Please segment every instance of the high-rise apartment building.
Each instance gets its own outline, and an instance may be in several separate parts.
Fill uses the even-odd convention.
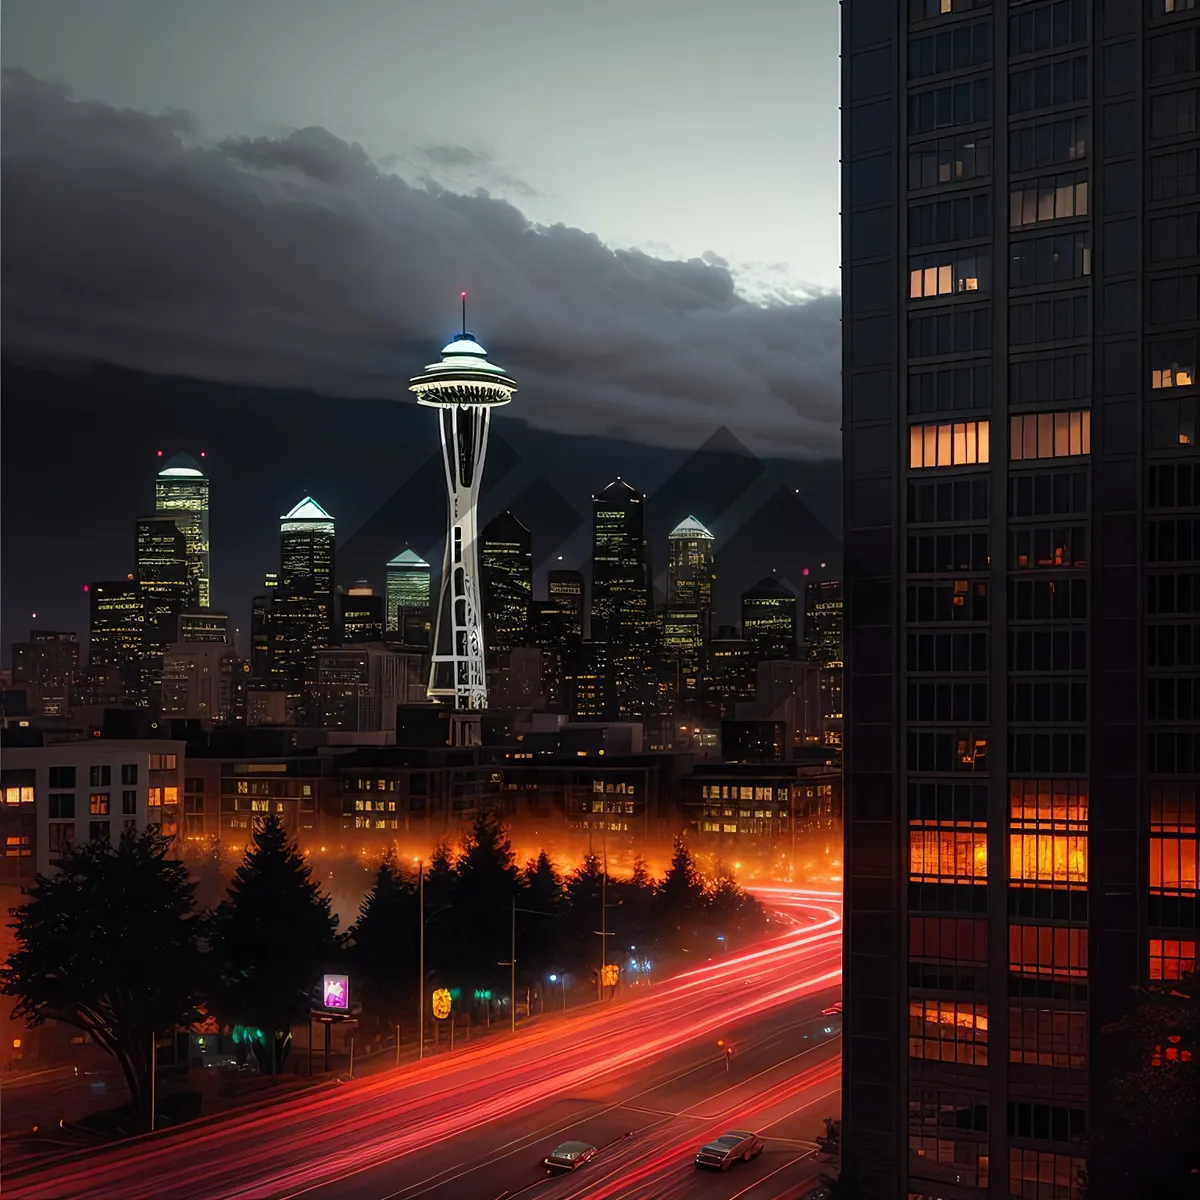
[[[388,562],[386,569],[385,598],[386,610],[386,633],[402,633],[404,624],[400,609],[428,611],[431,606],[431,572],[429,564],[410,549],[406,549]]]
[[[1191,645],[1197,516],[1198,85],[1195,72],[1200,9],[1176,0],[1039,0],[1005,5],[967,0],[843,0],[843,343],[846,584],[844,1164],[883,1196],[1077,1196],[1089,1136],[1112,1122],[1115,1041],[1100,1032],[1130,1006],[1132,988],[1191,970],[1195,953],[1195,804],[1200,775],[1200,711],[1179,700],[1197,687]]]
[[[480,537],[480,564],[485,646],[490,656],[528,643],[530,607],[532,600],[532,551],[530,530],[510,512],[504,511],[483,527]]]
[[[820,666],[841,668],[843,660],[842,643],[843,604],[841,580],[824,580],[806,583],[805,588],[805,612],[804,637],[811,659]]]
[[[192,602],[206,608],[210,602],[209,481],[196,461],[187,454],[180,453],[171,458],[156,477],[156,511],[173,516],[186,541],[186,551],[196,599]]]

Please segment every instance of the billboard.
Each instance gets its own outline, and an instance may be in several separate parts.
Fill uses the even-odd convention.
[[[339,974],[325,974],[323,985],[323,1007],[328,1010],[349,1011],[349,985],[348,976]]]

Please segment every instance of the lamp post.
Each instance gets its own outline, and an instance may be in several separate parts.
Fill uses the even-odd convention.
[[[516,916],[517,912],[527,913],[532,915],[551,916],[556,915],[539,910],[531,910],[516,906],[515,897],[512,901],[511,918],[511,939],[510,960],[496,964],[510,967],[510,1029],[514,1034],[516,1030],[516,1005],[515,978],[516,956],[515,952],[517,935],[516,928]]]
[[[566,1013],[567,1009],[567,996],[565,982],[565,974],[561,975],[557,974],[551,974],[549,978],[550,983],[560,982],[562,991],[563,1003],[563,1012]]]

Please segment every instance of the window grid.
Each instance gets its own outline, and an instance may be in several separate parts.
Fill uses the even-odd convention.
[[[1090,410],[1020,414],[1010,417],[1010,461],[1022,461],[1090,455]]]
[[[965,1065],[987,1067],[987,1034],[988,1026],[987,1005],[926,999],[909,1001],[909,1057]]]
[[[915,425],[910,428],[910,468],[917,469],[963,465],[979,465],[989,463],[989,421],[972,421],[958,423]]]

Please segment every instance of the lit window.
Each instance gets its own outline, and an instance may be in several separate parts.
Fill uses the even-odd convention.
[[[958,251],[944,251],[918,256],[910,260],[910,299],[920,299],[987,290],[990,256],[971,250]]]
[[[1010,417],[1010,460],[1017,461],[1090,455],[1090,410],[1027,414]]]
[[[1151,382],[1152,389],[1183,388],[1195,386],[1197,376],[1197,343],[1195,339],[1181,339],[1172,341],[1153,343],[1150,348]]]
[[[909,1002],[909,1057],[964,1065],[987,1066],[987,1038],[988,1022],[986,1005],[934,1000],[915,1000]]]
[[[168,786],[163,789],[163,804],[170,805],[177,804],[178,800],[178,788],[174,786]]]
[[[1049,1152],[1010,1148],[1010,1161],[1008,1194],[1012,1200],[1076,1200],[1083,1195],[1083,1173],[1086,1166],[1086,1158]]]
[[[5,803],[9,805],[16,805],[24,803],[32,803],[34,799],[34,791],[33,787],[25,787],[16,786],[5,788]]]
[[[986,464],[989,460],[989,421],[972,421],[959,423],[916,425],[910,427],[910,469],[967,465]]]
[[[1196,955],[1196,944],[1194,940],[1150,938],[1149,978],[1153,981],[1163,981],[1180,980],[1195,971]]]
[[[1087,929],[1050,926],[1011,926],[1009,932],[1009,973],[1025,978],[1087,978]]]
[[[1200,864],[1196,834],[1196,793],[1192,786],[1159,785],[1151,789],[1150,806],[1150,890],[1152,894],[1195,897]]]
[[[1010,191],[1010,227],[1015,229],[1035,224],[1088,215],[1088,184],[1086,172],[1073,172],[1025,182]]]
[[[105,816],[109,815],[110,807],[109,793],[92,793],[89,798],[89,814],[95,816]]]
[[[1010,881],[1014,886],[1083,889],[1087,882],[1087,786],[1077,781],[1018,780],[1010,785]]]
[[[972,884],[983,884],[987,882],[987,835],[984,827],[929,825],[910,827],[910,880],[914,882],[942,882]]]
[[[150,807],[161,807],[162,801],[162,788],[158,787],[149,787],[147,793],[147,805]],[[239,784],[239,794],[244,794]]]

